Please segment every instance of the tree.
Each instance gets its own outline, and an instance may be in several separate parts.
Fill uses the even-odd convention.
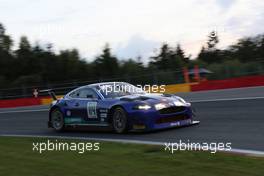
[[[245,62],[252,61],[252,59],[256,59],[262,56],[258,54],[262,53],[261,52],[257,52],[258,48],[261,48],[261,44],[259,44],[259,39],[262,40],[258,37],[260,36],[258,36],[254,38],[247,37],[239,40],[236,44],[231,46],[229,49],[230,50],[233,57],[238,58],[241,62]]]
[[[98,56],[97,57],[93,63],[96,75],[96,77],[102,78],[103,77],[110,77],[117,76],[119,72],[119,65],[118,61],[116,57],[112,55],[110,46],[108,45],[110,44],[106,44],[104,48],[103,49],[102,54]]]
[[[29,41],[28,40],[26,36],[22,36],[20,39],[19,48],[21,50],[25,50],[30,51],[31,50],[31,46]]]
[[[20,39],[19,43],[18,48],[14,53],[15,53],[15,65],[14,63],[13,67],[18,67],[15,69],[13,69],[14,75],[14,79],[13,86],[19,86],[23,85],[23,86],[39,84],[42,82],[41,75],[42,75],[41,62],[39,62],[38,57],[35,57],[33,50],[29,41],[27,37],[25,36],[21,36]]]
[[[53,60],[50,60],[50,62],[52,62],[56,64],[56,68],[53,68],[56,70],[60,72],[60,73],[61,74],[57,75],[59,79],[65,79],[66,76],[69,80],[74,79],[81,79],[87,76],[85,71],[82,70],[84,69],[80,69],[80,67],[82,64],[80,62],[80,58],[79,51],[76,49],[72,49],[70,50],[64,50],[60,51],[58,58],[55,56]],[[67,70],[67,72],[64,71]],[[80,72],[84,71],[83,72],[83,73]],[[53,67],[55,66],[50,66]],[[54,81],[56,80],[55,78]]]
[[[203,59],[206,53],[206,50],[204,46],[203,45],[199,53],[197,58],[200,60],[203,60],[202,57]]]
[[[12,46],[13,42],[10,36],[9,36],[5,34],[6,31],[4,26],[0,23],[0,49],[6,51],[6,52],[10,52],[10,50]]]
[[[157,69],[162,70],[178,70],[182,68],[183,64],[184,56],[184,52],[182,51],[180,47],[174,52],[175,49],[171,48],[168,44],[163,44],[160,49],[160,54],[159,52],[157,56],[152,57],[152,60],[150,64],[155,66]]]
[[[216,31],[212,31],[208,36],[207,47],[208,50],[215,50],[216,49],[216,45],[219,43],[219,39]]]
[[[161,46],[160,51],[157,56],[155,56],[151,57],[151,61],[152,60],[150,64],[154,65],[157,69],[166,70],[169,68],[169,58],[170,58],[172,53],[170,48],[168,44],[165,43]]]
[[[262,35],[260,36],[259,45],[258,44],[259,47],[257,51],[259,53],[259,57],[262,58],[264,58],[264,35]]]
[[[19,70],[18,74],[21,75],[28,75],[32,73],[32,70],[34,70],[34,68],[32,64],[34,64],[33,57],[31,50],[31,46],[26,36],[22,36],[20,39],[19,46],[17,50],[15,52],[17,57],[16,61],[18,65],[20,62],[20,67],[17,69]]]
[[[185,53],[183,49],[182,49],[180,44],[177,44],[175,55],[178,56],[186,65],[189,61],[189,58],[185,56]]]
[[[198,59],[202,61],[210,64],[213,63],[217,62],[221,62],[223,58],[220,55],[220,49],[219,51],[216,47],[219,42],[219,39],[217,34],[216,31],[212,31],[208,36],[207,47],[205,47],[203,46],[199,54],[198,55]]]
[[[9,70],[11,69],[9,68],[14,67],[14,59],[12,55],[11,54],[12,41],[10,36],[6,35],[4,26],[0,23],[0,76],[2,80],[7,80],[11,77],[13,77],[14,73]],[[0,85],[2,86],[3,85],[4,87],[4,84]]]

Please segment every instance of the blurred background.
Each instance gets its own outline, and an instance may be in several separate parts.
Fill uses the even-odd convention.
[[[106,44],[99,55],[95,57],[93,61],[89,62],[81,57],[77,49],[62,50],[58,53],[54,52],[51,43],[46,46],[34,45],[29,42],[26,36],[21,37],[18,48],[14,50],[12,48],[12,37],[6,34],[4,26],[1,23],[0,28],[0,98],[5,99],[23,97],[33,97],[33,89],[54,89],[57,94],[64,94],[70,90],[79,86],[97,82],[110,81],[123,81],[135,84],[166,84],[164,85],[191,82],[196,82],[212,80],[220,80],[245,76],[260,75],[264,75],[264,35],[259,35],[240,39],[234,44],[229,46],[225,49],[218,49],[217,45],[221,40],[217,35],[216,31],[209,32],[207,42],[203,45],[199,54],[193,60],[186,55],[180,44],[174,47],[166,43],[162,44],[158,50],[149,58],[147,63],[143,63],[140,56],[124,60],[120,59],[111,52],[111,46]],[[185,74],[190,78],[186,80]],[[197,72],[200,78],[197,78]]]
[[[44,89],[54,89],[59,96],[79,86],[97,82],[110,81],[123,81],[135,84],[163,84],[167,85],[187,83],[192,84],[215,80],[223,80],[242,77],[264,75],[264,46],[263,11],[264,3],[260,1],[223,0],[203,1],[191,0],[187,2],[178,2],[170,0],[163,1],[159,0],[153,2],[149,0],[131,2],[116,0],[109,2],[102,0],[95,2],[89,2],[81,0],[64,2],[60,0],[54,2],[49,0],[45,1],[11,1],[1,0],[0,23],[0,99],[9,99],[27,97],[32,97],[37,90],[39,96],[47,94],[38,91]],[[257,77],[264,82],[264,78]]]

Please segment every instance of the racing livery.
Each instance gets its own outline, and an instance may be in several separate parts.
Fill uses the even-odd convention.
[[[80,87],[70,92],[60,99],[53,102],[50,108],[48,126],[55,129],[57,131],[62,131],[65,127],[70,126],[78,127],[79,126],[87,126],[110,127],[117,133],[123,133],[129,131],[139,130],[146,131],[161,129],[179,126],[186,126],[199,123],[199,122],[193,120],[193,112],[190,103],[177,96],[169,94],[155,94],[147,93],[137,87],[127,83],[121,82],[111,82],[109,83],[99,83]]]

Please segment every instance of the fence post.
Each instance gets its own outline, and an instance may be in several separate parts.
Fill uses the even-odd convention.
[[[183,68],[183,72],[185,83],[189,83],[190,81],[189,76],[188,69],[189,68],[185,67]]]
[[[194,70],[195,80],[198,82],[200,82],[200,78],[199,67],[198,65],[195,65]]]

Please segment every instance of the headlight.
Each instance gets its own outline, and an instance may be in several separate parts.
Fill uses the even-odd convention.
[[[175,106],[191,106],[191,104],[186,102],[183,98],[179,97],[177,97],[177,100],[179,100],[174,102]]]
[[[185,106],[185,103],[184,103],[180,101],[175,101],[174,104],[176,106]]]
[[[185,104],[186,102],[183,98],[179,97],[176,98],[181,102]]]
[[[151,106],[147,105],[138,105],[134,107],[134,109],[139,110],[147,110],[151,108]]]
[[[167,107],[167,105],[163,103],[160,103],[155,105],[155,109],[158,110],[163,109]]]

